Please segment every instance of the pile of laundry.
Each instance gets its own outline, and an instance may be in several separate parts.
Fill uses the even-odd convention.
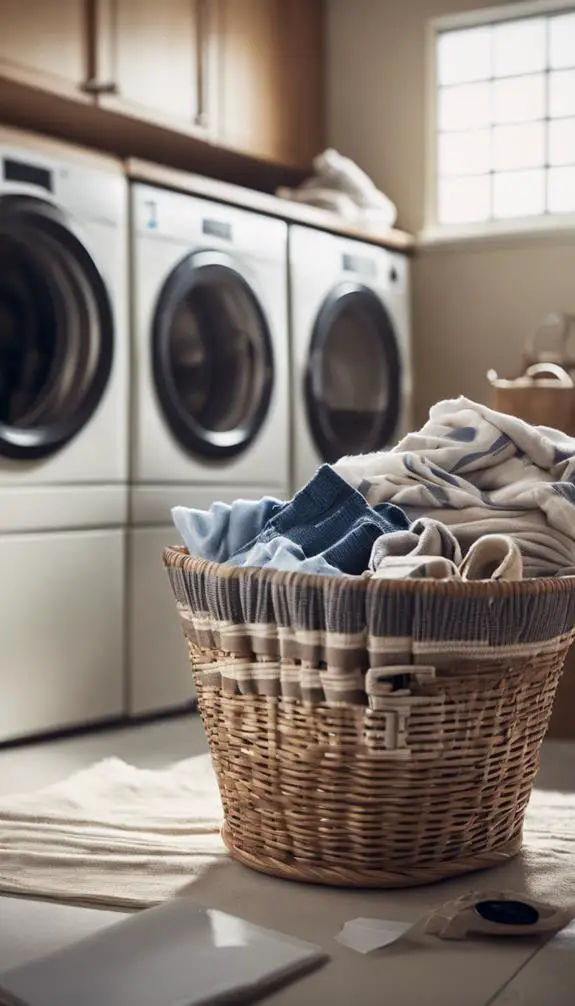
[[[334,466],[323,465],[307,485],[288,502],[266,497],[258,501],[238,500],[231,505],[216,502],[208,512],[175,506],[172,517],[190,555],[236,566],[255,566],[320,574],[405,578],[520,579],[524,577],[575,575],[575,440],[549,428],[535,427],[461,397],[435,405],[421,431],[408,434],[391,450],[340,459]]]
[[[304,181],[297,189],[279,188],[276,193],[279,197],[311,205],[333,212],[350,223],[375,233],[384,233],[394,226],[397,218],[397,209],[390,199],[380,191],[366,173],[350,159],[330,148],[315,158],[313,162],[314,175]]]

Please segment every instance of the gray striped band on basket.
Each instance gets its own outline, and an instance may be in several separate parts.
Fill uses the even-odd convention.
[[[558,648],[575,624],[575,592],[572,578],[505,583],[445,581],[374,581],[369,578],[324,577],[263,569],[240,569],[189,557],[184,549],[166,549],[164,557],[186,637],[213,657],[197,670],[213,684],[221,682],[242,693],[253,693],[341,705],[365,705],[365,672],[370,668],[393,668],[411,669],[410,664],[446,668],[455,661],[515,661]],[[214,660],[213,652],[221,652],[221,660]]]

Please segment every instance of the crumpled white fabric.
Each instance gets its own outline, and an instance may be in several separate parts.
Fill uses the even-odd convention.
[[[313,160],[314,175],[304,181],[298,189],[279,188],[277,193],[280,197],[330,210],[346,220],[373,232],[385,232],[393,227],[397,219],[397,209],[389,197],[379,190],[372,180],[357,164],[330,147]]]
[[[464,554],[477,539],[487,534],[510,534],[522,550],[525,577],[575,574],[575,440],[558,431],[543,427],[533,427],[519,419],[499,413],[463,397],[433,405],[427,422],[420,431],[408,434],[391,450],[341,459],[333,466],[341,476],[362,492],[371,506],[390,501],[403,509],[411,521],[426,516],[447,525],[458,541]]]

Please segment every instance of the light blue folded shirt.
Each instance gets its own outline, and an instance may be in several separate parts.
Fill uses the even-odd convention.
[[[180,506],[174,507],[171,512],[174,523],[191,555],[221,563],[227,562],[250,542],[255,539],[263,527],[286,503],[271,497],[264,497],[257,501],[239,499],[230,504],[215,502],[208,511]]]

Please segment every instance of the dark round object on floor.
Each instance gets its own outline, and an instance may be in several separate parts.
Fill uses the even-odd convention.
[[[496,924],[518,926],[530,926],[536,924],[539,920],[539,913],[534,907],[524,902],[512,900],[486,900],[475,904],[475,911],[485,920]]]

